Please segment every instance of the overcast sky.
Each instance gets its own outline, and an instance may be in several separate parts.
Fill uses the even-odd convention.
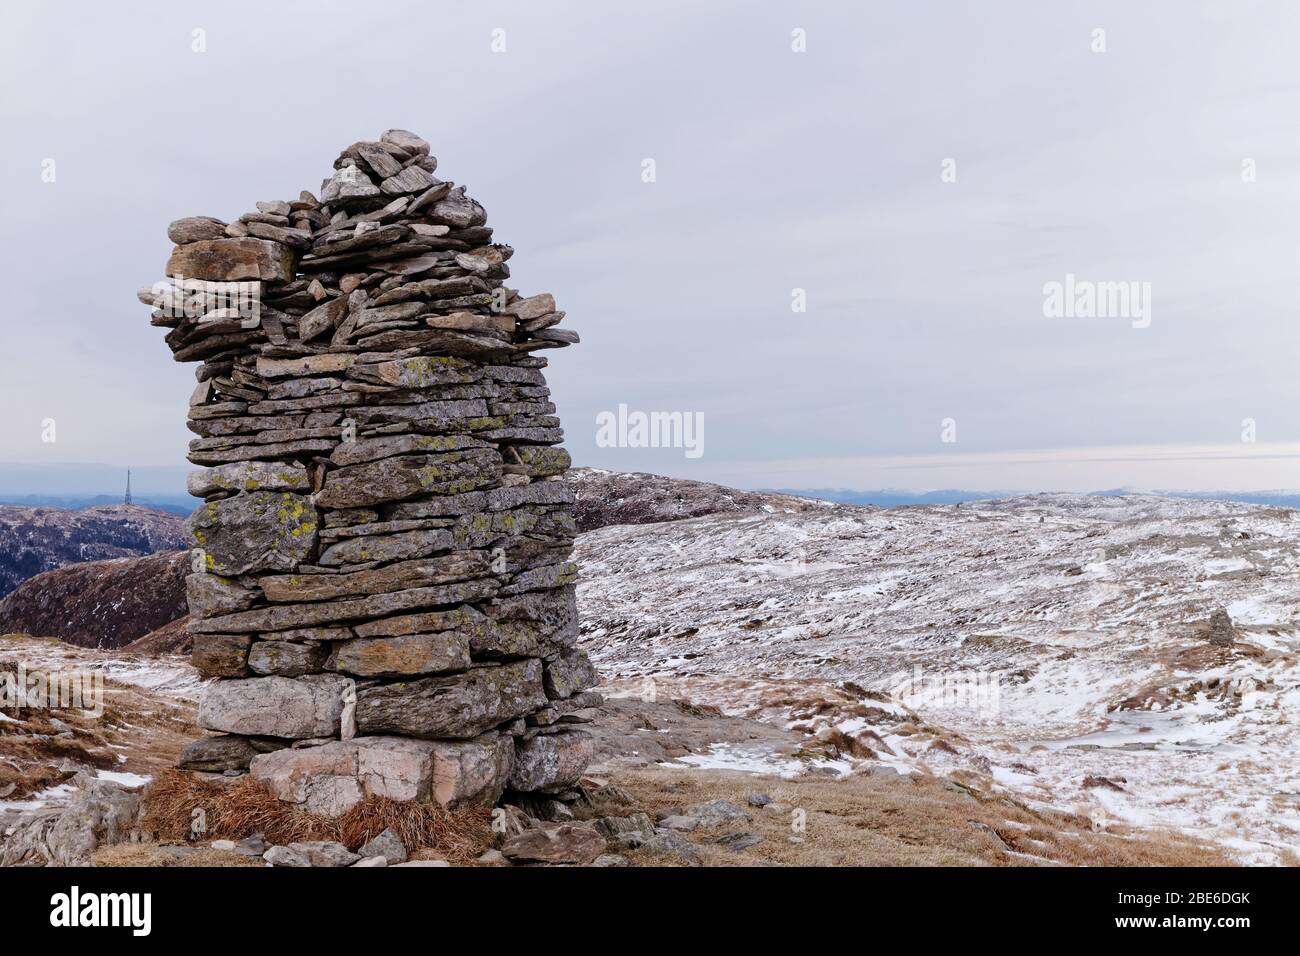
[[[232,219],[262,201],[318,189],[340,148],[398,126],[430,139],[442,175],[484,203],[499,240],[515,246],[512,284],[525,294],[552,291],[583,344],[551,354],[549,378],[576,462],[764,487],[1049,488],[1300,488],[1300,269],[1300,6],[1288,2],[988,3],[386,3],[68,3],[7,0],[0,12],[0,166],[6,194],[0,229],[0,460],[182,465],[193,367],[176,364],[133,291],[162,277],[169,221],[193,213]],[[703,414],[704,451],[596,447],[596,416],[618,408]],[[1149,319],[1047,317],[1043,285],[1070,275],[1086,281],[1150,283]],[[42,420],[53,418],[58,440],[42,442]],[[1257,442],[1242,443],[1243,419],[1253,419]],[[806,312],[792,310],[794,289],[806,290]],[[41,181],[45,160],[55,160],[55,182]],[[654,159],[655,182],[643,182],[643,160]],[[504,30],[505,52],[492,52],[495,29]],[[191,50],[200,28],[207,52]]]

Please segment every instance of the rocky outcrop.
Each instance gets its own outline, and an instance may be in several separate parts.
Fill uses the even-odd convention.
[[[563,479],[574,491],[574,511],[579,532],[585,532],[612,525],[631,525],[655,523],[726,513],[790,512],[795,513],[832,510],[840,506],[819,500],[765,492],[748,492],[709,483],[634,472],[618,472],[589,468],[575,468],[563,475]]]
[[[69,782],[74,794],[67,804],[26,814],[0,838],[0,866],[29,865],[86,866],[91,864],[94,852],[101,847],[141,840],[145,834],[142,827],[143,807],[141,792],[108,780],[96,779],[93,772],[81,771]]]
[[[427,142],[403,130],[344,149],[317,198],[307,191],[289,202],[264,202],[232,223],[196,216],[171,224],[170,281],[141,292],[177,361],[200,361],[190,408],[191,493],[206,499],[189,520],[192,572],[187,583],[193,663],[213,681],[199,700],[199,726],[224,736],[193,744],[181,762],[194,770],[248,771],[284,800],[333,816],[371,795],[452,805],[494,803],[506,789],[564,792],[575,782],[592,750],[572,724],[601,699],[589,690],[598,677],[576,642],[573,493],[561,478],[569,464],[538,352],[576,342],[549,293],[524,298],[505,286],[513,249],[494,241],[483,207],[453,183],[440,181]]]
[[[163,511],[132,505],[100,506],[76,510],[55,508],[0,505],[0,597],[9,594],[22,582],[39,574],[74,563],[139,556],[184,547],[183,519]]]
[[[106,649],[118,649],[185,616],[187,610],[185,581],[190,559],[185,551],[170,551],[139,557],[77,563],[48,571],[26,581],[0,602],[0,633],[15,632],[57,638],[79,646]]]

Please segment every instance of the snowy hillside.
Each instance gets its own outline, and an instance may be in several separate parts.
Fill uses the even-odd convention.
[[[842,744],[846,766],[877,762],[946,774],[1042,804],[1090,814],[1100,828],[1112,821],[1179,829],[1214,839],[1249,860],[1277,861],[1300,839],[1300,512],[1268,507],[1144,496],[1037,495],[992,502],[896,509],[770,510],[630,527],[606,527],[581,536],[583,642],[606,676],[607,692],[680,696],[794,726]],[[1207,619],[1221,606],[1241,631],[1231,650],[1209,646]]]

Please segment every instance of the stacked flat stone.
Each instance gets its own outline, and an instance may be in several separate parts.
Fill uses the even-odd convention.
[[[405,130],[344,149],[317,199],[308,192],[289,202],[263,202],[233,223],[197,216],[171,223],[170,282],[141,292],[177,361],[200,361],[190,412],[191,493],[206,500],[190,519],[196,568],[187,580],[194,663],[209,678],[199,704],[199,725],[215,734],[192,743],[180,761],[185,769],[230,774],[250,772],[280,798],[320,814],[339,815],[369,795],[463,806],[515,799],[568,799],[592,754],[591,737],[579,728],[601,702],[591,662],[576,648],[572,494],[560,477],[570,464],[537,351],[576,343],[549,293],[523,298],[505,287],[512,248],[493,242],[484,209],[461,188],[437,179],[428,143]],[[231,307],[225,282],[256,293],[257,309]]]

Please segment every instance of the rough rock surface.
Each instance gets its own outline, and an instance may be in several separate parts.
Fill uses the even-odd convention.
[[[263,782],[279,799],[302,805],[309,811],[333,818],[345,812],[366,796],[381,796],[396,800],[434,800],[451,807],[494,803],[503,790],[514,750],[508,737],[462,743],[417,740],[392,736],[369,736],[299,748],[285,748],[253,757],[250,768],[253,778]]]
[[[200,699],[198,722],[202,728],[228,733],[298,739],[329,737],[339,735],[345,692],[350,683],[347,679],[331,675],[315,675],[299,680],[276,676],[219,681],[206,688]]]
[[[74,563],[35,575],[22,583],[0,602],[0,633],[25,633],[56,638],[81,646],[115,650],[186,615],[185,578],[190,566],[185,552],[167,551],[141,556]]]
[[[710,483],[635,472],[619,472],[590,468],[575,468],[562,475],[564,481],[574,489],[574,511],[579,531],[585,532],[612,525],[632,525],[664,522],[715,514],[738,513],[797,513],[833,511],[841,507],[829,502],[774,493],[744,491]]]
[[[590,735],[582,731],[566,731],[552,734],[541,734],[520,742],[516,747],[515,764],[508,783],[512,789],[522,791],[545,791],[568,787],[577,782],[594,754],[594,743]]]
[[[607,840],[591,827],[567,824],[552,825],[544,824],[526,830],[506,840],[499,851],[512,862],[586,865],[591,863],[604,853],[607,847]]]
[[[1215,646],[1230,647],[1237,641],[1238,633],[1229,615],[1223,608],[1215,610],[1210,619],[1209,626],[1209,643]]]
[[[85,866],[90,864],[92,854],[101,847],[140,839],[143,809],[140,791],[106,780],[96,779],[93,772],[81,771],[73,779],[74,795],[67,804],[29,815],[21,821],[21,828],[0,842],[0,866],[31,865]]]
[[[22,582],[39,574],[70,564],[140,556],[184,547],[183,519],[170,513],[136,505],[121,504],[72,510],[59,508],[0,505],[0,596],[7,595]],[[0,623],[3,629],[39,633],[43,636],[64,636],[51,631],[34,631],[20,625],[24,623],[22,604],[12,606],[0,602]]]
[[[375,141],[355,143],[340,154],[318,194],[265,203],[230,223],[198,215],[172,223],[168,281],[140,291],[176,360],[199,362],[190,408],[190,492],[205,499],[189,520],[191,572],[186,588],[195,666],[214,681],[200,696],[199,725],[228,737],[196,744],[185,762],[237,774],[245,765],[284,799],[335,816],[369,794],[455,805],[495,803],[511,780],[516,790],[575,781],[591,751],[561,732],[550,745],[533,742],[592,711],[597,674],[576,643],[573,493],[561,478],[570,463],[539,353],[576,342],[549,292],[525,297],[506,286],[513,249],[495,240],[484,208],[453,183],[440,181],[428,144],[410,132],[392,129]],[[513,776],[517,742],[530,755],[526,772]]]

